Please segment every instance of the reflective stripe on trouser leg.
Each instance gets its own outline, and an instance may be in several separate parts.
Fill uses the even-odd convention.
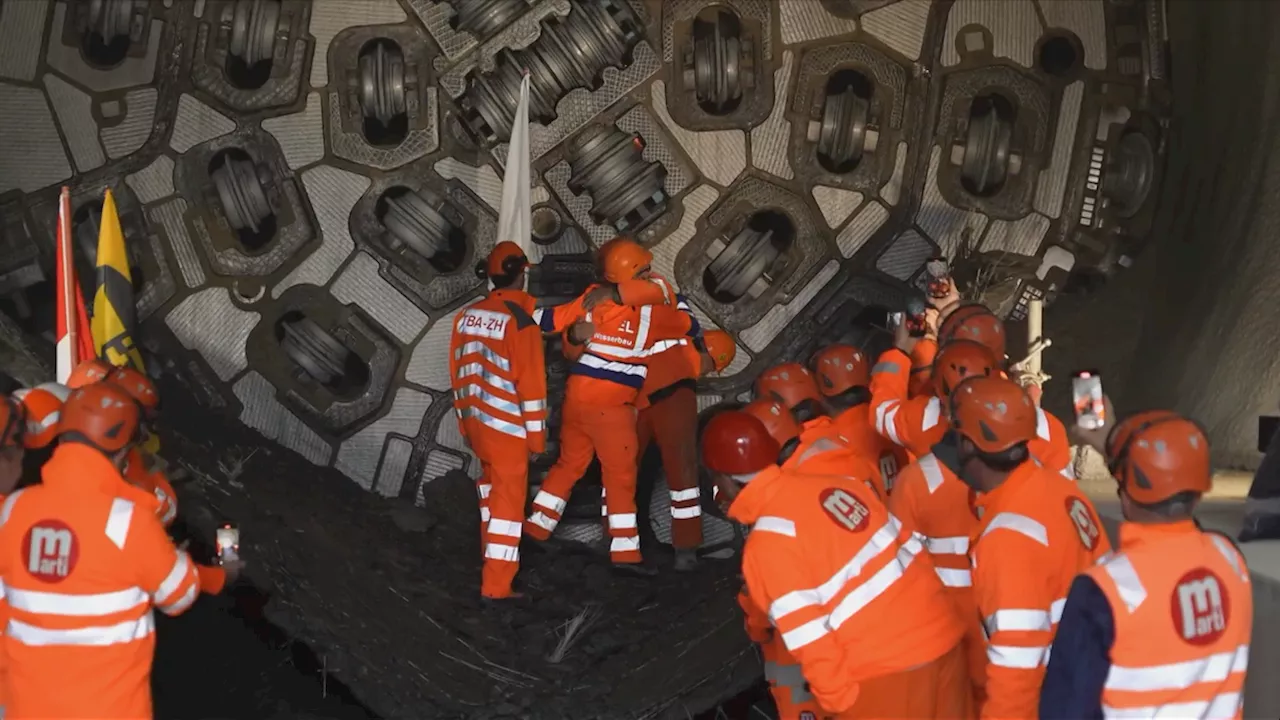
[[[636,480],[636,414],[632,406],[595,407],[588,417],[592,421],[586,431],[592,435],[601,464],[603,486],[607,488],[606,501],[611,560],[616,563],[635,563],[641,561],[635,502]]]
[[[589,420],[570,402],[566,402],[559,436],[560,450],[559,457],[544,479],[541,488],[534,498],[532,512],[525,526],[525,534],[538,540],[548,539],[560,521],[565,506],[574,486],[586,471],[595,455],[595,448],[585,426]]]
[[[528,473],[527,454],[513,448],[500,463],[493,463],[492,487],[489,498],[489,508],[492,515],[487,524],[487,533],[483,553],[481,592],[482,596],[499,598],[509,596],[519,567],[519,546],[522,533],[522,522],[527,492]]]
[[[492,488],[493,471],[487,462],[481,461],[482,467],[482,476],[478,480],[476,485],[479,507],[480,548],[483,554],[487,538],[486,527],[491,517],[491,512],[489,506],[489,498]]]
[[[648,409],[670,491],[672,524],[671,529],[673,547],[680,549],[697,549],[702,543],[701,501],[698,482],[696,445],[697,429],[697,397],[690,388],[681,388]]]

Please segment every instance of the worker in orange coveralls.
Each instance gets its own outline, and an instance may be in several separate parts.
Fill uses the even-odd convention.
[[[905,327],[901,326],[895,330],[895,347],[883,352],[872,371],[871,386],[871,419],[880,434],[917,457],[928,453],[931,446],[945,434],[947,428],[943,411],[943,395],[933,394],[908,397],[910,365],[909,355],[917,339],[911,337]],[[1070,444],[1061,422],[1037,406],[1037,436],[1031,447],[1033,455],[1044,465],[1068,477],[1074,477],[1071,464]],[[991,344],[965,338],[954,338],[939,349],[939,358],[951,342],[961,340],[982,345],[990,350]],[[992,354],[993,367],[1003,375],[1002,359]],[[990,320],[1000,321],[988,312],[982,326],[987,328]],[[962,308],[948,317],[948,321],[967,312]],[[1003,349],[1003,330],[998,345]],[[940,360],[935,357],[935,368]]]
[[[935,455],[977,493],[974,511],[981,520],[970,541],[974,593],[987,638],[988,665],[981,718],[1036,718],[1042,680],[1066,596],[1073,579],[1111,549],[1093,506],[1071,480],[1038,465],[1027,446],[1036,435],[1037,415],[1033,401],[1016,382],[1002,377],[977,376],[968,378],[952,391],[949,402],[954,441],[936,446]]]
[[[160,466],[159,458],[145,451],[140,444],[130,450],[124,470],[125,478],[134,485],[153,494],[160,504],[159,517],[167,528],[176,520],[178,513],[177,496],[164,470]],[[112,370],[106,380],[125,390],[138,404],[142,419],[141,427],[142,437],[148,437],[152,434],[149,425],[154,419],[159,408],[159,396],[154,384],[146,375],[131,367],[117,367]],[[222,588],[204,588],[211,594],[217,594]]]
[[[24,407],[9,396],[0,396],[0,504],[13,491],[21,480],[23,472],[24,444],[24,433],[27,422]],[[0,718],[4,717],[9,694],[8,689],[7,663],[5,653],[0,649]],[[0,592],[0,643],[8,622],[8,607],[4,595]]]
[[[72,391],[62,409],[56,450],[42,469],[43,483],[10,494],[0,511],[0,570],[10,617],[4,641],[9,665],[9,701],[6,718],[152,718],[150,676],[154,645],[153,606],[172,616],[187,611],[200,592],[196,568],[186,553],[175,548],[155,514],[155,498],[125,482],[120,471],[128,451],[138,438],[139,412],[133,398],[112,383],[98,382]]]
[[[964,718],[970,716],[968,676],[961,641],[964,632],[919,540],[883,507],[868,488],[844,478],[779,468],[776,464],[779,448],[762,423],[748,413],[727,410],[709,420],[701,441],[701,457],[714,478],[732,519],[751,526],[743,553],[743,569],[750,600],[758,608],[764,608],[788,652],[798,661],[808,688],[825,714],[841,718]]]
[[[836,344],[821,349],[811,360],[816,384],[833,416],[834,424],[847,443],[857,454],[873,460],[879,467],[881,485],[888,496],[892,494],[896,475],[910,460],[909,454],[902,448],[890,442],[876,431],[869,418],[870,386],[870,364],[864,353],[852,345]]]
[[[931,452],[921,456],[901,473],[897,486],[888,503],[890,511],[906,525],[922,535],[939,577],[954,602],[960,617],[967,625],[966,647],[969,655],[969,668],[976,698],[980,703],[985,682],[986,641],[973,594],[969,555],[970,538],[979,523],[977,517],[969,510],[971,489]],[[938,397],[945,397],[967,377],[986,376],[994,372],[995,362],[987,348],[976,343],[962,340],[949,343],[938,357],[937,367],[930,377]],[[952,439],[945,436],[938,441],[944,444]]]
[[[1120,548],[1074,579],[1067,598],[1040,696],[1040,717],[1049,720],[1110,716],[1152,718],[1160,717],[1243,718],[1243,699],[1253,621],[1253,589],[1244,557],[1228,536],[1199,528],[1192,513],[1213,482],[1209,442],[1195,422],[1160,409],[1129,418],[1116,427],[1102,447],[1117,483],[1125,522],[1119,527]]]
[[[610,538],[610,556],[615,569],[651,576],[657,569],[643,563],[636,514],[635,497],[638,443],[635,404],[648,372],[646,363],[650,337],[697,336],[701,333],[690,315],[654,313],[654,307],[622,304],[615,284],[637,279],[650,281],[663,289],[663,297],[675,303],[675,292],[664,279],[651,276],[652,253],[628,238],[615,238],[601,247],[598,255],[602,278],[608,285],[594,285],[572,302],[557,307],[535,311],[534,316],[543,332],[558,333],[576,324],[578,330],[570,334],[570,341],[585,347],[570,369],[562,413],[559,459],[545,477],[525,526],[526,534],[537,540],[548,540],[558,524],[573,487],[586,471],[595,455],[600,459]],[[679,327],[662,327],[666,321],[677,323]]]
[[[699,488],[696,449],[698,415],[696,379],[706,374],[721,371],[731,363],[736,353],[734,339],[722,330],[711,330],[704,333],[702,351],[688,336],[655,338],[647,360],[647,375],[637,400],[638,463],[643,458],[651,439],[656,440],[660,450],[670,496],[672,521],[671,530],[677,572],[693,570],[697,564],[697,549],[702,543],[701,493]],[[683,312],[677,307],[653,306],[654,315]],[[664,324],[677,329],[681,322],[676,318],[668,318]]]
[[[482,472],[477,481],[480,515],[482,565],[481,596],[491,601],[523,597],[511,587],[519,568],[519,550],[527,493],[529,456],[545,451],[547,408],[545,362],[541,330],[534,319],[535,299],[524,290],[529,261],[518,244],[506,241],[497,244],[484,262],[477,265],[477,275],[494,286],[487,296],[459,312],[454,322],[449,351],[449,369],[453,393],[453,404],[461,433],[481,463]]]

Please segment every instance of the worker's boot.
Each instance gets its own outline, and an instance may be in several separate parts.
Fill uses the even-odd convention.
[[[674,568],[678,572],[689,572],[697,569],[699,559],[696,549],[675,549]]]
[[[522,592],[514,591],[510,595],[503,597],[495,597],[481,596],[481,605],[486,608],[493,609],[504,609],[523,606],[529,604],[530,600],[529,596]]]

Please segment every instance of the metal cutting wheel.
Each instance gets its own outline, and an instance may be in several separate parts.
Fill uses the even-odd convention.
[[[1143,206],[1151,191],[1155,169],[1155,151],[1146,135],[1140,132],[1127,132],[1122,138],[1108,162],[1103,181],[1103,192],[1111,201],[1110,209],[1122,218],[1132,217]]]
[[[827,170],[838,173],[849,172],[857,166],[863,154],[870,112],[870,102],[858,94],[852,86],[846,86],[842,91],[827,95],[823,108],[817,152]]]
[[[374,42],[373,47],[362,53],[359,59],[360,101],[364,117],[379,120],[385,127],[395,117],[405,113],[407,109],[404,55],[399,46],[387,40],[381,39]]]
[[[232,229],[237,231],[248,230],[255,233],[260,231],[262,223],[273,213],[272,208],[253,161],[246,156],[237,157],[227,153],[221,165],[212,170],[211,177],[225,216]]]
[[[251,67],[259,63],[273,59],[281,8],[279,0],[236,0],[231,24],[228,51],[247,65]]]
[[[697,19],[694,23],[694,47],[692,60],[695,92],[698,102],[708,113],[723,114],[733,111],[742,96],[742,51],[741,24],[736,16],[726,10],[716,10],[714,20]]]
[[[457,232],[456,226],[419,194],[405,188],[402,192],[388,193],[385,199],[386,207],[382,222],[393,241],[407,246],[427,260],[448,248],[450,236]]]
[[[87,31],[98,34],[104,43],[110,43],[118,37],[129,37],[131,29],[133,12],[133,0],[89,0],[88,7],[88,22]]]
[[[455,29],[469,33],[480,40],[495,33],[507,25],[530,6],[524,0],[453,0],[452,4],[454,12],[449,24]]]
[[[281,346],[287,356],[312,378],[323,385],[333,385],[343,376],[347,357],[351,352],[328,332],[313,320],[305,316],[283,322],[284,337],[281,341]]]
[[[768,269],[781,253],[773,242],[774,229],[755,229],[749,221],[747,226],[742,229],[712,261],[707,269],[716,282],[715,293],[736,299],[741,297]]]
[[[1010,161],[1013,126],[1010,118],[1003,116],[998,105],[998,100],[991,96],[980,96],[973,101],[961,169],[962,178],[967,189],[976,195],[984,196],[993,194],[1001,188],[1006,180]]]

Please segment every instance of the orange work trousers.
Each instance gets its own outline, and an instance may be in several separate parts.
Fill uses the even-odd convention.
[[[975,717],[965,645],[962,641],[938,659],[912,669],[866,680],[860,683],[859,695],[853,707],[838,716],[842,720],[893,720],[910,719],[965,720]]]
[[[504,598],[512,595],[512,584],[519,567],[519,547],[523,526],[523,518],[528,486],[528,449],[524,440],[494,430],[473,419],[465,420],[467,437],[481,464],[482,474],[477,480],[477,494],[479,499],[482,565],[481,595],[490,598]]]
[[[651,439],[656,441],[660,450],[670,496],[672,546],[677,549],[697,549],[702,543],[701,503],[697,465],[697,396],[691,388],[681,387],[639,412],[637,425],[638,447],[637,465],[642,460]]]
[[[637,475],[636,456],[637,441],[636,410],[632,405],[594,405],[567,398],[563,407],[559,439],[560,451],[558,460],[548,472],[533,502],[532,513],[524,526],[528,535],[539,540],[549,539],[559,522],[573,487],[586,471],[594,457],[599,456],[605,493],[611,560],[616,563],[638,563],[642,561],[637,523],[635,497]]]

